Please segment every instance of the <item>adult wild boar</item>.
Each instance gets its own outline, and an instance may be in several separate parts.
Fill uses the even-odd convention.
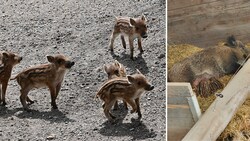
[[[218,79],[218,78],[228,74],[234,74],[244,63],[249,56],[249,51],[241,41],[236,40],[234,36],[229,36],[223,46],[219,46],[207,48],[191,56],[186,58],[182,61],[176,64],[169,70],[168,75],[168,82],[190,82],[196,94],[206,97],[212,94],[223,87],[222,83]]]

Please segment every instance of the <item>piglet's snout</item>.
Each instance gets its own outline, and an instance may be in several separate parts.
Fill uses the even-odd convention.
[[[67,69],[68,68],[71,68],[75,63],[76,62],[67,61],[65,65]]]
[[[150,91],[154,89],[154,86],[152,85],[148,85],[145,90]]]
[[[18,62],[19,62],[24,58],[21,57],[20,56]]]
[[[147,33],[144,33],[142,36],[142,38],[147,38],[148,37]]]

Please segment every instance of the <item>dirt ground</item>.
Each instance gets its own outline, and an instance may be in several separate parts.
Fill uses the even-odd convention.
[[[91,140],[95,141],[132,140],[165,140],[166,136],[166,122],[165,76],[166,61],[165,54],[165,0],[130,0],[126,1],[122,0],[58,0],[0,0],[0,47],[1,51],[6,50],[18,53],[23,59],[21,63],[14,67],[12,74],[14,75],[27,67],[43,63],[47,63],[46,56],[61,53],[71,57],[76,63],[70,71],[66,74],[63,85],[57,100],[59,110],[52,110],[50,104],[50,95],[48,89],[39,89],[31,91],[29,95],[32,99],[37,101],[29,107],[33,112],[27,112],[23,111],[19,98],[20,94],[20,88],[16,81],[10,81],[7,91],[7,107],[0,106],[0,140],[12,140],[16,141],[39,140],[43,141],[46,140]],[[103,101],[93,99],[99,86],[108,78],[102,69],[103,65],[114,61],[115,59],[124,65],[127,69],[128,74],[133,74],[137,68],[148,77],[151,83],[155,86],[154,90],[145,93],[141,98],[142,119],[140,121],[136,120],[138,114],[131,114],[123,108],[121,103],[119,111],[112,111],[120,120],[115,124],[110,124],[105,117],[101,106]],[[140,55],[135,44],[135,61],[130,60],[129,55],[129,48],[125,52],[118,37],[115,41],[114,55],[112,55],[108,49],[109,38],[115,20],[115,16],[125,16],[136,17],[141,15],[142,13],[146,16],[148,25],[148,38],[142,40],[144,54]]]

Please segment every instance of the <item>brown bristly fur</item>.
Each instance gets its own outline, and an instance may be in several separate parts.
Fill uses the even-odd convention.
[[[147,38],[147,32],[146,19],[144,15],[141,15],[143,16],[137,18],[121,17],[116,17],[116,22],[112,33],[110,39],[109,47],[112,53],[113,51],[113,44],[116,37],[120,34],[121,34],[122,46],[123,44],[124,49],[126,49],[126,43],[124,37],[124,35],[127,35],[128,37],[130,48],[130,58],[133,59],[133,55],[134,47],[133,42],[136,37],[138,41],[138,47],[140,51],[140,53],[143,53],[143,51],[141,43],[141,38]]]
[[[220,136],[217,140],[228,140],[229,135],[231,140],[240,140],[239,138],[241,138],[241,140],[249,140],[250,139],[243,134],[246,133],[250,133],[250,127],[248,123],[250,115],[250,99],[247,99],[244,103],[237,111],[237,112],[228,125],[224,131],[222,132]],[[168,69],[172,67],[174,63],[178,62],[184,58],[193,54],[202,49],[192,45],[186,44],[182,44],[178,45],[172,45],[168,46]],[[213,103],[216,97],[216,95],[212,95],[212,96],[206,98],[198,96],[198,100],[202,113],[204,113],[209,106]],[[226,86],[230,80],[231,80],[233,75],[226,75],[218,79],[222,84]],[[240,137],[237,137],[237,133],[242,133]],[[246,47],[250,49],[250,44],[248,43]],[[219,93],[223,90],[220,90],[215,93]],[[222,45],[225,43],[219,43]]]
[[[140,104],[139,100],[141,95],[144,91],[149,91],[153,89],[154,87],[147,80],[143,74],[139,73],[129,76],[127,76],[127,79],[118,77],[113,79],[111,79],[104,83],[98,91],[96,95],[96,97],[98,97],[102,100],[104,101],[103,107],[105,115],[108,119],[110,121],[111,121],[115,118],[110,112],[110,110],[114,104],[118,99],[125,100],[132,108],[131,113],[137,112],[138,113],[138,117],[141,118]]]
[[[56,101],[55,101],[57,97],[61,87],[61,85],[63,81],[66,70],[70,69],[74,64],[74,62],[71,62],[66,56],[59,54],[60,55],[51,56],[47,56],[47,58],[50,63],[46,64],[39,65],[37,66],[31,67],[19,73],[14,79],[16,79],[21,88],[20,92],[21,92],[20,100],[25,110],[29,111],[28,106],[26,103],[26,101],[30,102],[32,105],[33,101],[27,96],[29,92],[29,91],[33,89],[33,88],[48,87],[50,91],[51,97],[51,104],[54,109],[57,109]]]
[[[108,80],[119,77],[126,77],[126,70],[124,66],[116,60],[114,61],[116,62],[106,65],[104,65],[104,69],[105,71],[108,75]],[[118,108],[118,101],[116,101],[114,105],[114,108],[112,109],[117,110]],[[123,102],[125,109],[128,109],[126,101],[123,100]]]
[[[198,95],[207,97],[211,95],[216,91],[223,87],[222,83],[218,79],[223,76],[230,74],[235,74],[241,68],[245,61],[249,58],[250,51],[240,40],[236,40],[234,36],[229,36],[226,42],[221,46],[210,47],[202,50],[190,56],[175,64],[169,69],[168,74],[168,82],[189,82],[195,90],[196,94]],[[209,89],[212,88],[212,90]]]
[[[10,52],[0,52],[0,83],[1,87],[0,92],[0,104],[2,101],[2,105],[6,105],[6,101],[5,99],[7,87],[9,80],[11,76],[12,68],[22,60],[22,58],[15,54]]]

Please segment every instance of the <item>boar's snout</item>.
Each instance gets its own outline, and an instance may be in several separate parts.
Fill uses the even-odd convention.
[[[75,63],[76,62],[67,61],[65,67],[67,68],[71,68]]]
[[[146,88],[147,91],[150,91],[154,89],[154,86],[152,85],[148,85]]]

